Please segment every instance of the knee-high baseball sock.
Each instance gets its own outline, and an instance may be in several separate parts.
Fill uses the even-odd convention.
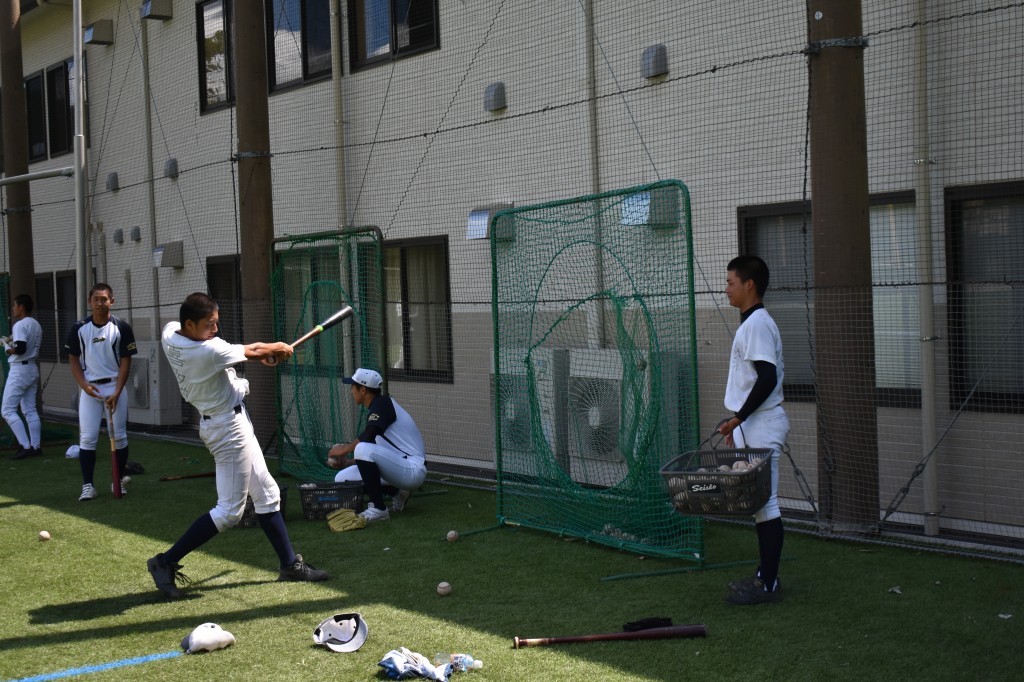
[[[209,513],[205,513],[196,519],[192,525],[163,556],[164,563],[179,564],[182,558],[216,536],[219,532]]]
[[[255,515],[260,526],[279,557],[281,568],[287,568],[296,562],[296,556],[280,511]]]
[[[127,446],[123,448],[118,448],[115,452],[119,471],[122,478],[126,475],[126,470],[129,454],[129,450]]]
[[[778,574],[784,538],[784,527],[781,517],[757,524],[757,530],[761,565],[760,574],[764,584],[770,588],[774,587]]]
[[[94,480],[94,473],[96,461],[96,449],[91,450],[79,449],[79,461],[83,484],[93,484]]]
[[[356,459],[355,463],[358,468],[363,482],[364,490],[367,495],[376,508],[382,510],[386,509],[383,498],[382,485],[380,477],[380,470],[378,466],[375,462]]]

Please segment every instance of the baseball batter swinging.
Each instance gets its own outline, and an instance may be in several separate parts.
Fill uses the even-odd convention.
[[[285,342],[241,344],[231,344],[216,336],[219,326],[218,304],[205,293],[193,293],[181,304],[178,322],[167,323],[162,332],[162,347],[177,380],[182,396],[201,414],[199,434],[215,460],[217,505],[199,517],[170,549],[149,559],[146,564],[158,589],[172,599],[182,595],[176,584],[182,558],[241,520],[248,495],[252,497],[256,519],[279,557],[280,563],[279,581],[320,581],[328,579],[328,574],[309,565],[294,551],[280,511],[280,490],[268,468],[243,401],[249,390],[248,381],[237,376],[233,366],[249,359],[258,359],[269,365],[267,358],[288,359],[293,353],[292,347]]]

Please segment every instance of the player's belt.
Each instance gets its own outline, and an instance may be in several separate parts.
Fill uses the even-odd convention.
[[[115,380],[114,378],[103,378],[99,379],[95,379],[87,383],[90,383],[100,385],[109,383]]]
[[[10,364],[23,365],[27,365],[32,363],[33,361],[29,360],[26,360],[22,361],[15,361]]]
[[[236,414],[240,414],[243,410],[241,403],[233,408],[233,412]],[[216,416],[221,416],[219,415],[203,415],[202,418],[204,420],[209,420]],[[224,414],[229,414],[227,413],[221,413]]]

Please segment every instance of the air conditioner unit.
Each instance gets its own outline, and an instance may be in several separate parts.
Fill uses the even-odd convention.
[[[679,431],[684,421],[680,413],[681,365],[678,353],[638,351],[626,357],[617,349],[581,349],[570,351],[568,390],[569,453],[573,480],[587,484],[608,487],[616,484],[628,474],[630,465],[624,454],[624,450],[636,460],[640,454],[659,453],[658,461],[647,461],[654,469],[678,454],[681,438]],[[624,374],[625,362],[635,365]]]
[[[182,425],[182,398],[175,378],[158,341],[137,342],[138,354],[132,357],[129,376],[125,388],[128,393],[129,409],[129,421],[151,425]]]
[[[558,404],[565,399],[564,386],[567,374],[567,351],[538,348],[533,350],[514,348],[500,350],[501,374],[496,378],[492,367],[492,411],[497,404],[502,452],[505,456],[505,467],[512,467],[520,473],[532,473],[530,464],[537,457],[564,457],[564,445],[563,410]],[[555,389],[562,384],[563,390]]]

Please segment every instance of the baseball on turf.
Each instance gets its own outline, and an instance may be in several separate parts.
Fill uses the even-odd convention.
[[[440,582],[437,587],[437,593],[442,596],[446,596],[452,592],[452,586],[447,582]]]
[[[458,532],[454,530],[450,530],[447,534],[447,540],[450,542],[454,542],[458,540],[459,536]]]
[[[131,476],[127,475],[126,475],[122,477],[122,482],[123,484],[127,484],[131,483]]]
[[[40,531],[38,536],[40,541],[45,541],[49,540],[51,536],[49,532],[45,530],[41,530],[43,531]]]

